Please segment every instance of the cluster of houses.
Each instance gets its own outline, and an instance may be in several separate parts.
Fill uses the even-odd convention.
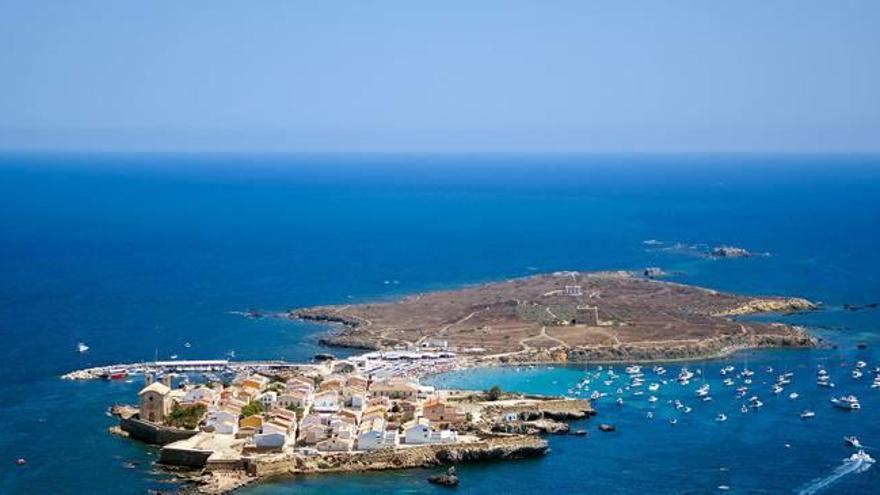
[[[189,386],[173,389],[169,380],[154,382],[148,377],[146,387],[139,393],[140,419],[161,425],[174,408],[203,406],[205,413],[198,427],[203,431],[246,439],[245,448],[256,452],[292,448],[325,452],[365,451],[409,445],[456,442],[458,438],[457,430],[466,424],[469,418],[459,407],[441,398],[432,386],[420,385],[417,381],[398,378],[374,381],[357,374],[333,374],[325,376],[285,376],[272,379],[256,374],[237,376],[227,387],[220,384]]]

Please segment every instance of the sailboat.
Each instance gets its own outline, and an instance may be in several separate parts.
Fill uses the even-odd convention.
[[[82,342],[78,342],[80,343],[77,343],[77,351],[80,353],[84,353],[88,351],[89,350],[89,346]]]

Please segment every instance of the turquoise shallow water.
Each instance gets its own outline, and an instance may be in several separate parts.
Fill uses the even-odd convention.
[[[737,403],[714,383],[715,401],[699,404],[673,428],[663,420],[671,408],[658,406],[655,421],[645,420],[646,405],[628,397],[623,407],[600,402],[600,416],[586,423],[589,437],[550,437],[552,452],[540,460],[462,466],[462,492],[524,493],[552,489],[622,493],[712,493],[725,484],[734,492],[790,493],[831,474],[847,453],[840,440],[844,434],[858,434],[867,445],[880,444],[876,414],[880,392],[848,377],[849,363],[858,358],[880,365],[878,311],[844,312],[841,304],[880,302],[880,278],[875,259],[880,247],[880,159],[874,156],[720,155],[653,156],[497,155],[104,155],[0,155],[0,354],[3,369],[0,444],[0,493],[144,493],[147,488],[170,489],[151,469],[155,450],[108,435],[107,405],[134,399],[139,383],[61,382],[57,375],[78,367],[169,356],[213,358],[234,349],[238,357],[305,359],[316,352],[319,327],[276,319],[248,320],[231,313],[249,307],[270,311],[315,304],[383,299],[413,292],[561,269],[635,269],[655,264],[676,272],[672,280],[753,294],[799,295],[826,302],[827,310],[788,319],[808,325],[841,346],[838,350],[750,352],[749,366],[792,369],[801,399],[794,402],[762,392],[763,411],[741,417]],[[346,493],[367,488],[393,492],[429,492],[424,470],[406,472],[305,478],[247,488],[243,493]],[[436,378],[441,382],[481,389],[497,383],[506,389],[563,394],[586,370],[573,367],[518,372],[508,369],[479,370]],[[646,249],[644,239],[715,245],[729,243],[772,253],[771,257],[718,261]],[[837,413],[826,404],[828,393],[812,385],[812,369],[821,361],[833,368],[838,385],[860,395],[864,409],[854,414]],[[844,476],[826,489],[828,493],[873,492],[880,469]],[[816,420],[803,423],[795,417],[804,403],[817,410]],[[602,436],[593,428],[598,420],[618,424],[617,433]],[[705,376],[717,381],[719,362],[702,364]],[[730,410],[730,420],[719,426],[713,420],[719,410]],[[84,356],[73,350],[79,340],[92,346]],[[662,398],[693,393],[672,388]],[[13,465],[19,455],[29,459],[26,467]],[[866,351],[855,350],[857,340],[870,343]]]

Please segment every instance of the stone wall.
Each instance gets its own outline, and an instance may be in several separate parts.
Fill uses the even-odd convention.
[[[197,468],[205,467],[208,457],[213,453],[210,451],[202,451],[190,449],[184,449],[168,448],[167,446],[162,448],[159,461],[160,463],[178,466],[183,466]]]
[[[162,445],[189,438],[195,435],[198,432],[194,430],[186,430],[158,425],[144,421],[134,417],[128,418],[120,418],[120,428],[129,434],[131,438],[137,439],[147,443],[153,444]]]

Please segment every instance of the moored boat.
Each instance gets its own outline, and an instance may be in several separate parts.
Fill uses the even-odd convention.
[[[846,410],[855,410],[860,409],[860,404],[857,398],[853,395],[831,398],[830,401],[835,407]]]

